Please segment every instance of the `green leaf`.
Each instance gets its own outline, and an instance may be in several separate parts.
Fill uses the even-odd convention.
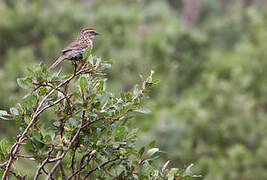
[[[51,77],[52,80],[58,80],[59,78],[59,74],[60,74],[62,70],[62,66],[59,71],[53,73]]]
[[[70,124],[74,127],[77,127],[78,126],[78,122],[75,120],[77,119],[71,118],[68,120],[69,124]]]
[[[192,175],[192,170],[191,169],[194,165],[195,164],[191,164],[186,168],[185,173],[187,175]]]
[[[161,171],[163,174],[168,165],[170,161],[167,161],[164,165],[161,170]]]
[[[199,175],[194,175],[192,171],[192,166],[193,168],[194,164],[190,164],[186,169],[184,172],[183,177],[183,179],[188,180],[192,178],[199,178],[203,176]]]
[[[14,107],[12,107],[11,109],[10,107],[10,112],[11,114],[16,116],[19,115],[19,111]]]
[[[93,56],[89,56],[88,61],[91,65],[94,65],[94,60]]]
[[[155,147],[156,143],[156,141],[154,140],[150,142],[148,146],[148,148],[152,148]]]
[[[127,139],[129,140],[137,137],[138,129],[139,128],[137,128],[133,129],[130,133],[127,134]]]
[[[8,120],[9,119],[4,116],[8,116],[8,115],[7,111],[1,110],[0,111],[0,119],[4,120]]]
[[[87,86],[88,86],[88,82],[86,77],[82,76],[80,79],[80,87],[82,91],[86,90]]]
[[[26,89],[30,88],[29,87],[29,85],[26,81],[27,78],[19,78],[17,79],[17,83],[21,88]]]
[[[61,122],[57,121],[52,124],[56,127],[60,127],[60,123]]]
[[[83,54],[83,58],[84,60],[89,58],[89,57],[91,54],[92,49],[91,48],[87,48]]]
[[[0,148],[2,153],[7,154],[9,152],[11,145],[9,141],[5,139],[2,139],[0,142]]]
[[[169,173],[167,177],[168,177],[168,180],[174,180],[175,177],[178,171],[178,168],[172,168]]]
[[[109,98],[113,96],[112,95],[111,93],[107,93],[102,95],[99,97],[99,99],[102,104],[106,103]]]
[[[140,159],[143,155],[145,150],[145,147],[142,147],[139,151]]]
[[[147,152],[148,157],[150,157],[154,155],[155,153],[159,151],[159,148],[151,148],[153,149],[149,149]]]
[[[0,178],[2,178],[4,173],[4,169],[0,169]]]
[[[33,129],[32,132],[33,137],[34,137],[39,140],[41,139],[41,135],[40,132],[39,132],[35,129]]]
[[[113,133],[113,136],[116,138],[122,138],[126,131],[126,128],[123,126],[116,128]]]
[[[0,116],[7,116],[8,115],[7,111],[1,110],[0,111]]]
[[[151,114],[152,113],[150,109],[144,108],[140,109],[133,111],[139,113],[144,114]]]

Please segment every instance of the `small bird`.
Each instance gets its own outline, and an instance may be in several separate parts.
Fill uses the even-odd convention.
[[[100,34],[101,33],[96,32],[93,28],[86,28],[81,31],[76,40],[71,43],[67,46],[61,51],[62,55],[49,67],[50,70],[53,69],[64,60],[68,59],[73,61],[82,60],[83,55],[82,57],[84,51],[88,48],[93,48],[93,43],[96,36]]]

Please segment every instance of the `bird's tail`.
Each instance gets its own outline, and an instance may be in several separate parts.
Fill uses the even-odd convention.
[[[66,59],[64,56],[60,56],[49,68],[49,70],[56,68],[56,66],[62,62],[62,61]]]

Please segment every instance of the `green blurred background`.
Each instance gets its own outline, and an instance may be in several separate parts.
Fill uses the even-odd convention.
[[[1,0],[0,5],[0,109],[7,109],[21,100],[25,93],[16,83],[16,79],[25,75],[28,67],[41,62],[49,66],[58,56],[61,49],[75,38],[80,29],[87,27],[93,27],[102,34],[96,41],[94,53],[106,59],[113,59],[113,67],[108,73],[108,80],[107,88],[115,93],[132,89],[134,85],[140,81],[140,74],[148,74],[152,68],[156,73],[156,78],[160,80],[160,84],[151,93],[151,97],[144,106],[152,110],[152,114],[145,116],[138,116],[133,122],[133,126],[140,128],[140,144],[147,143],[154,139],[158,142],[158,147],[166,152],[162,157],[161,161],[171,160],[171,166],[182,167],[191,163],[195,164],[195,171],[203,175],[203,180],[262,180],[267,179],[267,6],[266,0],[101,0],[66,0]],[[0,139],[4,137],[10,137],[16,133],[15,126],[11,122],[0,121]],[[70,62],[64,62],[64,71],[69,71],[71,67]]]

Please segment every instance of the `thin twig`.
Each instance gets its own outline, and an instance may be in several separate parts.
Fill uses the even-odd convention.
[[[72,173],[76,172],[75,171],[75,161],[76,163],[75,159],[76,153],[79,143],[78,141],[77,143],[73,150],[73,153],[71,163],[72,161],[71,165]]]
[[[56,87],[54,87],[54,86],[47,83],[45,84],[34,84],[37,85],[40,87],[43,87],[41,86],[45,87],[49,87],[59,92],[65,96],[67,101],[67,103],[69,107],[71,112],[72,112],[72,110],[71,103],[69,98],[67,98],[67,90],[66,89],[63,91]],[[68,85],[69,84],[66,84],[66,88]]]
[[[41,163],[36,172],[34,178],[34,180],[37,180],[39,175],[41,174],[41,170],[42,170],[46,173],[45,169],[44,168],[44,167],[48,161],[52,152],[54,149],[52,146],[48,153],[47,158]]]
[[[89,156],[91,152],[90,153],[86,153],[83,157],[82,159],[86,159],[84,158],[88,157],[88,159],[86,164],[82,164],[81,162],[79,169],[68,177],[68,180],[69,180],[76,175],[82,171],[91,160],[93,156],[87,157]]]
[[[61,163],[61,161],[57,161],[55,165],[50,171],[46,178],[46,180],[52,179],[51,178],[52,176],[55,172],[57,168]]]
[[[120,159],[121,158],[117,157],[116,158],[109,160],[101,165],[91,170],[87,173],[86,174],[84,179],[88,178],[88,176],[94,172],[99,169],[102,169],[107,165],[112,162],[116,161]]]
[[[62,180],[66,180],[67,178],[65,173],[64,168],[62,164],[62,163],[61,161],[60,167],[62,178]]]
[[[32,155],[28,155],[18,154],[15,156],[23,158],[33,158],[33,156]]]
[[[59,165],[62,161],[62,160],[70,149],[71,149],[74,143],[78,138],[79,140],[79,136],[82,129],[82,128],[81,126],[73,137],[70,143],[69,144],[68,148],[62,153],[62,155],[57,158],[51,160],[48,162],[53,162],[57,161],[56,163],[46,178],[46,180],[50,180],[49,179],[54,173]],[[84,109],[82,116],[82,125],[84,124],[85,120],[85,111]]]
[[[2,163],[4,164],[0,164],[0,168],[5,168],[5,167],[7,163],[7,162]]]
[[[81,127],[76,133],[72,139],[66,151],[63,152],[62,155],[56,158],[49,160],[49,162],[56,162],[56,163],[52,169],[49,173],[47,177],[46,176],[46,180],[50,180],[49,179],[54,173],[61,162],[62,160],[70,149],[71,149],[73,144],[78,137],[80,133],[81,129]]]

